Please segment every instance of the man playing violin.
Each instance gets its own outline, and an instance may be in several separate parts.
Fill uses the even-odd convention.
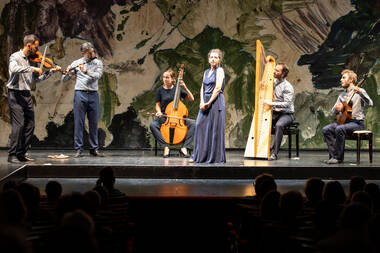
[[[31,66],[28,57],[36,53],[39,45],[39,40],[35,35],[31,34],[25,36],[23,40],[23,48],[19,51],[12,54],[9,61],[9,79],[7,84],[8,92],[8,102],[10,113],[10,119],[12,128],[10,138],[10,147],[8,153],[8,162],[14,163],[32,161],[33,159],[26,155],[33,136],[35,123],[34,116],[34,108],[31,93],[30,93],[33,82],[39,82],[45,80],[50,77],[53,72],[61,70],[59,66],[50,69],[50,71],[43,73],[41,68]]]
[[[351,70],[342,70],[341,85],[346,90],[340,94],[335,104],[332,109],[332,114],[337,115],[345,110],[344,103],[353,91],[354,93],[351,100],[352,104],[352,115],[350,120],[342,125],[335,122],[326,126],[322,129],[323,135],[329,151],[329,159],[324,162],[328,164],[335,164],[343,162],[344,153],[345,137],[355,131],[364,129],[364,116],[365,118],[364,110],[365,106],[372,106],[373,102],[364,89],[355,86],[357,79],[357,75]]]
[[[85,42],[80,47],[82,58],[75,61],[67,67],[66,72],[62,77],[62,81],[69,81],[75,73],[76,77],[75,91],[74,98],[74,147],[76,151],[75,158],[82,157],[84,143],[83,140],[83,136],[85,125],[85,115],[87,114],[89,125],[89,134],[88,136],[90,148],[90,155],[95,156],[103,156],[103,154],[99,152],[98,137],[98,121],[100,109],[98,90],[98,80],[101,78],[103,70],[103,65],[101,60],[97,59],[93,45],[89,42]]]
[[[160,131],[161,125],[165,122],[166,118],[164,115],[167,105],[174,100],[175,94],[175,86],[176,80],[174,71],[169,69],[163,73],[163,85],[156,90],[155,103],[156,115],[155,113],[156,119],[149,125],[153,135],[161,147],[164,147],[164,152],[163,157],[165,158],[169,157],[170,151],[168,145],[165,141]],[[186,126],[188,127],[188,131],[182,147],[179,152],[185,157],[189,157],[188,150],[191,146],[195,127],[195,123],[186,119]],[[194,97],[190,90],[187,87],[185,83],[181,80],[180,85],[181,89],[180,93],[180,97],[185,99],[189,101],[194,101]]]

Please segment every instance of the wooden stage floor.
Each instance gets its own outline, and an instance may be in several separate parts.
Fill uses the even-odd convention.
[[[300,157],[288,159],[286,151],[281,151],[279,160],[275,161],[243,159],[244,150],[227,150],[227,164],[197,164],[189,163],[187,158],[180,158],[177,150],[172,150],[172,157],[164,159],[160,156],[155,157],[152,150],[108,150],[102,151],[106,157],[92,157],[86,151],[83,158],[73,158],[74,150],[33,150],[29,153],[36,161],[23,164],[7,164],[7,150],[0,150],[0,188],[7,180],[26,181],[39,186],[42,192],[47,181],[52,180],[59,180],[64,186],[64,192],[77,191],[86,191],[94,186],[100,170],[107,166],[113,166],[117,179],[117,187],[129,195],[142,196],[218,196],[229,197],[254,195],[252,184],[254,178],[263,172],[273,174],[278,183],[280,193],[292,189],[302,190],[307,178],[316,176],[326,180],[339,180],[345,185],[352,176],[357,175],[363,176],[367,180],[380,183],[380,154],[375,151],[373,164],[369,163],[368,152],[362,151],[361,164],[356,164],[356,153],[351,151],[345,152],[345,162],[337,165],[327,165],[322,162],[328,155],[326,151],[300,151]],[[62,153],[68,155],[68,159],[61,160],[48,158],[48,155],[58,155]]]

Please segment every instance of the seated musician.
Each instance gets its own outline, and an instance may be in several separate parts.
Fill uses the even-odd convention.
[[[351,92],[355,93],[351,99],[352,105],[352,115],[350,120],[343,124],[333,123],[326,126],[322,129],[324,140],[327,144],[329,155],[329,159],[324,162],[328,164],[335,164],[343,162],[344,153],[345,137],[355,131],[364,129],[364,109],[365,105],[372,106],[373,102],[364,89],[355,86],[357,79],[357,75],[351,70],[342,70],[341,85],[346,90],[340,94],[332,110],[332,114],[338,114],[346,110],[342,102],[345,102],[349,96]]]
[[[159,87],[156,91],[155,101],[156,117],[150,125],[151,132],[161,147],[164,147],[164,152],[163,157],[166,158],[170,156],[170,150],[168,145],[165,141],[160,131],[162,124],[166,121],[166,117],[164,115],[167,105],[174,100],[175,94],[175,87],[176,79],[174,71],[169,69],[163,73],[163,85]],[[188,128],[188,131],[185,139],[183,143],[183,146],[180,150],[180,154],[185,157],[189,157],[188,149],[191,148],[194,133],[195,125],[194,121],[185,120],[186,124]],[[182,80],[179,84],[181,88],[180,97],[189,101],[194,101],[193,95],[186,85]]]
[[[264,104],[270,105],[273,111],[272,116],[272,126],[275,126],[275,136],[274,143],[271,149],[271,154],[269,160],[277,160],[280,147],[282,141],[284,128],[292,123],[294,119],[294,107],[293,103],[294,91],[292,86],[286,79],[289,72],[289,69],[286,64],[282,63],[277,63],[274,72],[274,87],[273,102],[265,100]]]

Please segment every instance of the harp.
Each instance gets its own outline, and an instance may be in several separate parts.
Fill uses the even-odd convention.
[[[268,159],[270,155],[271,134],[272,122],[272,112],[271,107],[263,104],[264,100],[273,101],[273,88],[274,78],[275,60],[273,56],[265,56],[264,47],[258,39],[256,42],[256,68],[255,91],[255,107],[254,116],[252,121],[248,139],[247,142],[244,157],[251,158],[261,158]]]

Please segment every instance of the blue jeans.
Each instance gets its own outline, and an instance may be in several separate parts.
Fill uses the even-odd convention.
[[[329,158],[334,158],[342,161],[344,158],[345,136],[351,134],[355,131],[364,129],[364,120],[351,120],[350,122],[340,125],[333,123],[323,127],[322,132],[324,137],[324,141],[326,142],[328,148],[329,154]]]
[[[75,150],[83,151],[83,147],[84,143],[83,141],[83,137],[85,126],[85,116],[87,112],[87,116],[89,124],[89,133],[88,138],[91,151],[92,150],[98,150],[98,121],[100,108],[99,101],[99,97],[97,91],[88,91],[75,90],[74,101],[74,146]]]

